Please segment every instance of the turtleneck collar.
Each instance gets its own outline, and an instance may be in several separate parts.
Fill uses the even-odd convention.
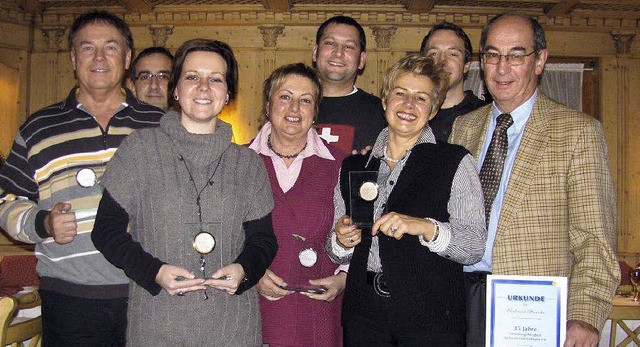
[[[218,159],[223,152],[231,145],[232,131],[229,124],[219,119],[216,122],[216,131],[212,134],[197,134],[189,133],[180,122],[180,113],[173,111],[169,111],[160,119],[160,127],[172,140],[177,152],[184,158],[186,162],[195,167],[205,167]]]

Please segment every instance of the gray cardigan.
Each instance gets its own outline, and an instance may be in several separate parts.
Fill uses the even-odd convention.
[[[170,111],[162,118],[160,128],[136,132],[128,137],[112,159],[102,180],[105,189],[128,214],[131,237],[148,253],[160,261],[184,267],[199,272],[199,255],[192,248],[193,237],[203,228],[215,235],[217,244],[213,252],[206,256],[208,274],[229,263],[236,262],[248,249],[263,247],[263,245],[249,245],[244,228],[248,223],[268,216],[273,207],[272,193],[262,161],[251,149],[231,144],[231,127],[218,119],[215,134],[189,134],[179,123],[179,114]],[[242,295],[231,295],[215,290],[208,290],[210,299],[205,301],[200,293],[189,293],[183,297],[171,296],[165,291],[131,284],[128,314],[129,320],[127,343],[132,346],[196,346],[200,345],[223,346],[257,346],[261,344],[260,317],[256,290],[252,287]],[[201,199],[203,226],[198,223],[196,199],[197,194],[188,172],[193,176],[197,190],[203,189]],[[243,265],[253,285],[264,272],[261,265],[250,269]],[[206,185],[207,181],[214,171],[213,185]],[[126,271],[127,264],[121,264]]]

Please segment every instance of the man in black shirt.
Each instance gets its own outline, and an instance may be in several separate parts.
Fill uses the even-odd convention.
[[[460,26],[447,22],[441,22],[433,27],[424,38],[420,50],[421,54],[432,58],[441,64],[449,74],[449,86],[444,103],[436,115],[429,124],[438,142],[446,142],[450,134],[454,120],[459,116],[467,113],[487,103],[487,101],[477,98],[472,91],[464,91],[464,79],[469,70],[471,64],[472,46],[469,38]]]
[[[364,68],[366,59],[366,38],[364,30],[353,18],[344,16],[336,16],[327,20],[318,28],[316,36],[316,44],[313,49],[312,59],[322,82],[323,92],[323,98],[319,107],[319,113],[316,127],[320,136],[331,145],[349,155],[354,150],[360,151],[368,146],[372,146],[381,130],[386,126],[386,122],[380,98],[355,87],[355,81],[359,71]]]

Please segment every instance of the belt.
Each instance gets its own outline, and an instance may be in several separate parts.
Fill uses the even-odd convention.
[[[383,273],[379,273],[368,271],[366,278],[366,283],[373,286],[375,293],[382,297],[390,297],[390,292],[386,283],[384,279]]]

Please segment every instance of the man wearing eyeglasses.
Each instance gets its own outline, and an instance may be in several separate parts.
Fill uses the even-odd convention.
[[[475,96],[471,90],[464,91],[464,80],[471,66],[472,46],[469,38],[462,28],[455,24],[448,22],[441,22],[433,27],[423,39],[420,51],[422,55],[433,58],[447,73],[449,77],[449,85],[444,102],[434,118],[428,122],[438,142],[447,142],[452,128],[453,123],[458,116],[468,113],[488,103]]]
[[[127,321],[128,279],[124,272],[109,263],[93,244],[91,234],[102,192],[99,180],[108,162],[127,135],[137,129],[157,126],[163,113],[158,108],[139,102],[122,84],[131,59],[133,40],[130,29],[120,17],[104,11],[96,11],[78,15],[70,28],[68,40],[71,62],[77,82],[66,99],[33,113],[20,128],[6,162],[0,170],[0,227],[15,239],[35,245],[42,303],[43,346],[124,346]]]
[[[130,73],[129,86],[135,96],[141,101],[160,108],[166,112],[168,108],[168,103],[167,94],[173,56],[165,47],[149,47],[140,52],[131,65]]]
[[[537,88],[548,55],[544,30],[535,19],[512,14],[501,14],[489,20],[481,34],[481,66],[484,72],[485,82],[494,102],[455,120],[450,141],[465,146],[477,159],[484,193],[488,227],[488,238],[484,257],[479,263],[465,267],[465,285],[467,290],[468,346],[484,346],[485,282],[487,273],[506,275],[543,275],[569,277],[567,336],[563,346],[597,346],[601,329],[611,309],[611,302],[620,277],[616,256],[616,207],[615,192],[608,166],[607,149],[601,124],[593,118],[551,100]]]

